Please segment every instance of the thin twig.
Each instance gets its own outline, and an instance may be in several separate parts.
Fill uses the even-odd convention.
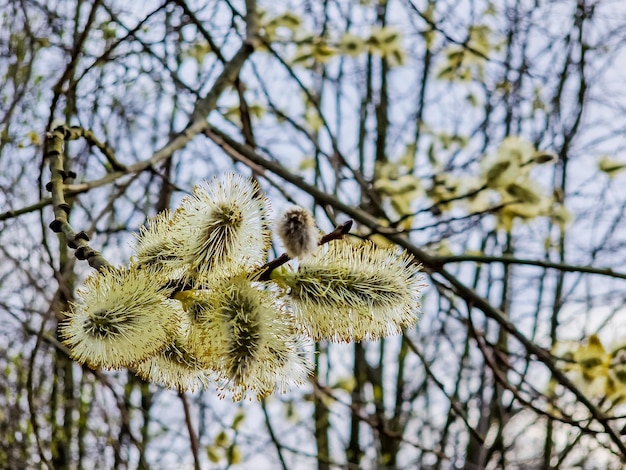
[[[185,421],[189,435],[191,449],[194,461],[194,470],[201,470],[200,460],[199,455],[199,444],[198,437],[193,426],[189,404],[186,396],[184,392],[180,391],[179,390],[178,394],[183,406],[185,417]]]
[[[100,141],[95,135],[93,131],[77,126],[66,128],[65,139],[68,140],[76,140],[82,137],[90,144],[98,148],[106,158],[113,170],[123,172],[127,170],[127,167],[118,161],[112,148],[107,144]]]
[[[595,267],[589,266],[572,265],[541,260],[523,259],[505,255],[499,256],[477,255],[459,255],[455,256],[439,256],[435,258],[442,264],[462,262],[490,263],[514,264],[535,266],[554,269],[564,272],[575,272],[602,275],[622,279],[626,279],[626,273],[617,272],[610,268]]]
[[[266,400],[262,399],[261,405],[264,415],[267,428],[271,439],[276,449],[278,457],[281,463],[283,470],[288,470],[288,467],[284,458],[282,450],[282,446],[274,432],[267,409]]]
[[[420,359],[425,369],[426,374],[428,375],[435,384],[449,400],[452,408],[465,424],[468,430],[476,440],[484,445],[485,437],[479,434],[479,432],[471,426],[465,413],[460,404],[446,392],[444,384],[440,381],[437,378],[432,371],[428,362],[416,344],[404,334],[404,339],[407,345]]]
[[[425,452],[431,453],[445,459],[446,457],[442,452],[427,448],[417,442],[410,439],[402,433],[389,428],[386,424],[386,420],[379,415],[369,415],[361,405],[357,403],[343,401],[330,387],[320,384],[317,379],[310,377],[310,381],[313,386],[314,394],[320,398],[329,397],[334,401],[350,409],[353,415],[360,421],[365,423],[377,432],[395,440],[399,440]]]

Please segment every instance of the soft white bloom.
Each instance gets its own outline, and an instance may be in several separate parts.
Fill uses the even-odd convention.
[[[179,278],[183,276],[187,268],[182,256],[184,240],[180,239],[180,231],[175,228],[182,222],[177,213],[166,210],[147,220],[146,224],[141,227],[136,237],[135,257],[137,264],[150,266],[170,272],[168,278]]]

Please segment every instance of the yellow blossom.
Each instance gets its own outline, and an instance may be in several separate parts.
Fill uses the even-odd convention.
[[[598,166],[599,170],[605,173],[610,177],[614,176],[620,172],[626,170],[626,163],[611,158],[607,156],[603,156],[598,162]]]
[[[366,45],[365,40],[359,36],[349,33],[345,33],[341,38],[339,42],[338,47],[339,51],[344,54],[355,57],[359,55],[365,51]]]
[[[503,140],[496,152],[487,156],[481,163],[481,173],[488,187],[495,189],[505,187],[515,182],[520,178],[527,178],[535,150],[534,146],[529,142],[516,136],[509,136]]]
[[[181,255],[184,242],[179,236],[179,232],[176,228],[176,224],[181,222],[176,213],[166,210],[147,220],[145,225],[141,227],[136,237],[135,260],[139,266],[147,266],[161,270],[165,273],[169,271],[168,278],[174,278],[182,276],[186,270],[185,262]]]
[[[166,347],[161,353],[151,357],[137,366],[136,374],[144,380],[153,382],[182,392],[195,390],[207,387],[210,377],[210,373],[189,347],[187,337],[187,332],[184,328]]]

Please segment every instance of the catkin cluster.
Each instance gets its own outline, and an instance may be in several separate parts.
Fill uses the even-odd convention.
[[[229,392],[234,399],[265,396],[277,390],[284,392],[289,385],[304,384],[311,369],[307,346],[312,340],[341,342],[373,340],[400,332],[415,325],[418,318],[422,277],[417,264],[406,254],[362,241],[357,243],[343,239],[320,245],[320,233],[310,212],[298,206],[289,207],[277,220],[274,228],[290,258],[299,258],[299,264],[282,266],[266,276],[268,253],[272,238],[268,201],[254,180],[230,174],[196,187],[175,211],[166,211],[149,220],[136,236],[135,253],[128,266],[103,269],[86,279],[59,330],[74,360],[93,368],[132,369],[142,379],[181,391],[194,390],[214,383],[222,393]]]

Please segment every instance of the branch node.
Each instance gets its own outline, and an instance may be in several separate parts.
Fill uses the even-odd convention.
[[[271,277],[271,272],[275,269],[287,263],[291,259],[285,252],[281,256],[267,263],[258,270],[259,276],[258,280],[263,281],[268,281]],[[342,239],[350,230],[353,224],[353,220],[350,219],[338,226],[333,231],[323,236],[318,243],[320,246],[334,240]]]
[[[61,220],[57,219],[55,219],[49,224],[49,228],[54,232],[57,233],[61,233],[62,231],[63,222]]]
[[[71,206],[69,204],[65,203],[61,203],[57,205],[58,208],[62,210],[67,214],[69,214],[71,210]]]
[[[88,235],[85,231],[81,231],[77,233],[74,238],[75,241],[82,240],[86,241],[86,242],[90,241],[90,239]]]
[[[91,257],[95,256],[96,254],[95,250],[94,250],[87,246],[80,246],[75,252],[75,257],[80,260],[86,260]]]
[[[342,224],[337,226],[333,231],[323,236],[319,242],[319,246],[329,242],[333,240],[342,239],[344,235],[348,234],[353,224],[353,219],[349,219]]]
[[[341,232],[343,235],[348,234],[351,229],[353,225],[353,221],[352,219],[348,219],[342,226],[342,228]]]

